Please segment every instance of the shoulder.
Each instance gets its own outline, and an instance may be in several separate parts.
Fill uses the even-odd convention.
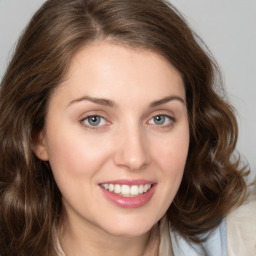
[[[232,212],[227,216],[227,244],[228,248],[229,256],[237,256],[244,255],[251,256],[256,255],[256,198],[249,201],[242,205]]]
[[[206,256],[204,255],[211,256],[227,256],[227,252],[226,229],[226,222],[224,218],[223,220],[218,227],[208,234],[208,237],[206,241],[200,245],[188,242],[183,237],[176,233],[171,230],[170,232],[173,250],[175,256]]]

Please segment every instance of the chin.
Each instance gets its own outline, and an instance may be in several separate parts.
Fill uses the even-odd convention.
[[[124,221],[120,222],[116,221],[114,225],[110,225],[110,226],[104,228],[106,232],[114,236],[125,237],[138,237],[143,235],[149,232],[154,225],[156,223],[152,222],[148,223],[144,222],[140,222],[140,223]]]

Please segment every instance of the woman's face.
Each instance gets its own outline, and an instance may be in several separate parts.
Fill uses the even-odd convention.
[[[79,51],[73,58],[67,78],[54,92],[49,101],[45,127],[39,137],[39,144],[35,151],[38,157],[45,161],[49,160],[56,182],[63,196],[63,203],[67,217],[67,223],[74,228],[92,229],[118,236],[135,236],[146,233],[165,213],[170,205],[179,187],[182,178],[189,145],[189,129],[184,86],[181,76],[177,70],[160,55],[146,50],[136,49],[105,42],[95,42]]]

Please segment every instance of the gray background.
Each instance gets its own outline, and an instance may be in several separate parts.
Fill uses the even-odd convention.
[[[256,70],[256,0],[251,0],[170,0],[186,18],[191,26],[207,44],[219,64],[223,74],[226,89],[230,99],[237,111],[239,126],[238,150],[248,161],[254,174],[256,174]],[[0,0],[0,81],[11,57],[16,42],[19,35],[26,25],[34,11],[45,1],[43,0]]]

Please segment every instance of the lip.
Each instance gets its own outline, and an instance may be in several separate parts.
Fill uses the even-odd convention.
[[[99,185],[99,187],[103,193],[106,199],[118,206],[122,208],[139,208],[143,206],[149,202],[153,196],[155,192],[157,184],[151,181],[145,180],[116,180],[114,181],[103,182],[100,184],[109,184],[132,185],[138,185],[142,184],[143,185],[147,184],[151,184],[152,186],[147,192],[134,197],[124,197],[120,195],[111,192],[103,188]]]

